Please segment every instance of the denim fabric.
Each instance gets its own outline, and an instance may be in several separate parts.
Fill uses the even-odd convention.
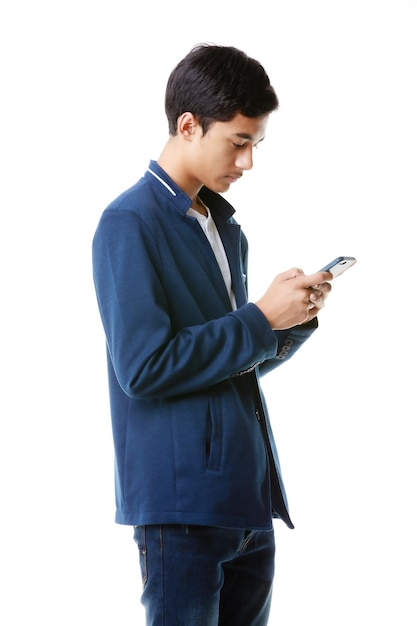
[[[270,609],[274,568],[275,544],[273,531],[256,531],[185,525],[152,525],[134,527],[134,538],[138,547],[143,586],[142,601],[146,611],[146,626],[267,626]]]

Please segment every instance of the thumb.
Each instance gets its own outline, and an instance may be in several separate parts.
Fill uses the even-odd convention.
[[[304,273],[301,269],[297,268],[291,268],[281,274],[282,280],[288,280],[296,278],[304,275]]]

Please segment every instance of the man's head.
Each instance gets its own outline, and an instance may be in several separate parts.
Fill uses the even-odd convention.
[[[191,112],[199,122],[204,135],[214,121],[228,122],[238,114],[250,118],[259,118],[268,114],[277,109],[279,104],[277,96],[263,67],[259,62],[249,57],[243,52],[233,47],[204,44],[194,47],[190,52],[173,70],[168,80],[165,99],[165,109],[168,120],[170,135],[175,136],[177,132],[177,123],[179,116],[185,112]]]

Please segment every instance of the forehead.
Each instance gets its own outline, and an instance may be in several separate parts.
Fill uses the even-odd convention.
[[[269,115],[256,118],[248,118],[238,113],[232,120],[225,122],[216,121],[210,126],[210,130],[215,134],[234,137],[233,136],[245,139],[251,142],[256,143],[264,138],[269,118]]]

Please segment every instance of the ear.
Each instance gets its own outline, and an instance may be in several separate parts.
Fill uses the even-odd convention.
[[[197,126],[199,125],[196,117],[192,113],[188,112],[184,112],[184,113],[180,115],[177,121],[177,133],[182,136],[185,140],[190,141],[195,134]]]

